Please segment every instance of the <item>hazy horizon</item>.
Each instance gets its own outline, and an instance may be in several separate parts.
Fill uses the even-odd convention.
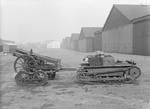
[[[56,40],[60,41],[65,37],[69,36],[73,33],[79,33],[82,26],[83,27],[102,27],[104,24],[112,7],[113,4],[150,4],[150,1],[146,0],[106,0],[102,2],[103,1],[97,0],[1,0],[2,12],[2,32],[1,34],[3,39],[10,40],[22,43],[23,42],[33,42],[49,40]]]

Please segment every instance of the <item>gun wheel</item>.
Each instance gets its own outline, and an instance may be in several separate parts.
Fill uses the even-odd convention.
[[[14,63],[14,69],[16,73],[17,73],[22,70],[23,70],[25,63],[24,57],[23,56],[19,56],[19,58],[18,56]]]

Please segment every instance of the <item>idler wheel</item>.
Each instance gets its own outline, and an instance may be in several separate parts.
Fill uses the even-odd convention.
[[[126,76],[125,83],[131,83],[138,78],[139,78],[140,74],[141,76],[141,72],[140,68],[139,68],[135,66],[131,67],[126,73]]]
[[[141,74],[141,72],[140,68],[139,68],[135,66],[129,69],[129,76],[134,80],[138,78]]]

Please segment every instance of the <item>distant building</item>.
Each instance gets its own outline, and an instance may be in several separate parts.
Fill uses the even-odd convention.
[[[109,15],[107,19],[103,28],[102,37],[102,47],[103,51],[110,52],[126,53],[130,53],[144,55],[150,55],[150,6],[148,5],[113,5],[113,6]]]
[[[85,27],[81,28],[79,40],[79,51],[84,52],[93,52],[94,51],[93,40],[95,36],[95,32],[97,31],[101,31],[101,28],[99,27]]]
[[[65,48],[65,39],[62,39],[61,43],[60,44],[60,48]]]
[[[1,38],[0,43],[0,52],[9,53],[13,53],[17,47],[18,46],[14,43],[16,42],[6,40],[2,40]]]
[[[49,41],[51,42],[47,43],[47,48],[60,48],[60,42],[58,41],[53,40],[55,41]]]
[[[70,49],[71,48],[71,44],[70,43],[71,37],[65,37],[62,41],[60,47],[66,49]]]
[[[80,34],[78,33],[72,33],[70,41],[70,45],[72,50],[74,50],[78,51],[79,47],[78,44],[79,42],[79,38]]]
[[[93,50],[96,51],[102,51],[102,29],[97,31],[93,34],[95,35],[93,41]]]
[[[4,51],[3,50],[3,45],[1,37],[0,39],[0,52]]]

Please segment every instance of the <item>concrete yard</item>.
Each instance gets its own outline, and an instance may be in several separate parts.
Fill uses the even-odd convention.
[[[142,73],[141,77],[133,84],[121,84],[117,83],[111,84],[101,84],[103,83],[95,84],[78,84],[75,78],[77,72],[73,71],[63,71],[57,72],[56,79],[54,80],[50,80],[48,84],[44,86],[32,87],[25,87],[17,86],[14,79],[15,73],[13,67],[13,63],[16,58],[11,55],[12,54],[6,55],[0,54],[0,92],[1,96],[0,101],[0,109],[150,109],[150,56],[142,56],[130,55],[111,53],[115,58],[124,60],[129,59],[135,60],[137,64],[141,69]],[[77,68],[81,62],[83,57],[89,54],[94,54],[92,53],[83,53],[72,51],[61,49],[35,49],[35,52],[44,55],[61,59],[63,67],[73,67]]]

